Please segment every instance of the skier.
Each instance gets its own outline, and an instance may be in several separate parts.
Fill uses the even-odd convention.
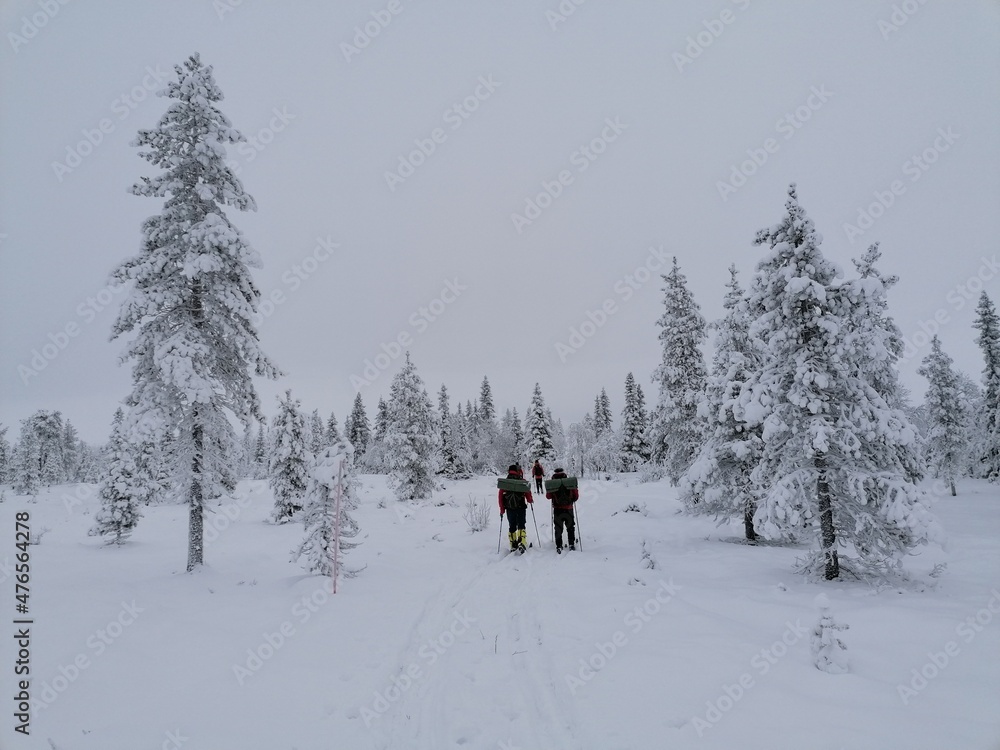
[[[554,530],[557,553],[561,554],[563,543],[562,545],[563,525],[566,529],[569,550],[575,550],[575,535],[574,504],[579,498],[579,492],[576,488],[571,489],[561,485],[557,490],[546,493],[546,498],[552,501]],[[552,480],[568,478],[566,474],[562,468],[556,468],[551,478]]]
[[[536,459],[532,468],[533,475],[535,482],[535,490],[540,493],[544,491],[544,487],[543,483],[544,477],[544,470],[538,459]]]
[[[527,503],[533,503],[533,499],[530,486],[526,484],[527,490],[523,492],[502,489],[498,489],[498,500],[501,517],[506,513],[509,526],[509,539],[512,551],[526,552],[527,537],[525,528],[526,520]],[[523,480],[523,474],[518,464],[509,465],[507,479]]]

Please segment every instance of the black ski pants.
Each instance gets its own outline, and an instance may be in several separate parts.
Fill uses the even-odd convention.
[[[562,548],[563,527],[565,526],[569,545],[575,545],[575,522],[573,509],[563,509],[555,508],[553,512],[554,516],[554,523],[556,542],[556,546]]]
[[[525,529],[527,507],[521,507],[519,508],[506,508],[506,514],[509,526],[509,531],[512,532],[519,530]]]

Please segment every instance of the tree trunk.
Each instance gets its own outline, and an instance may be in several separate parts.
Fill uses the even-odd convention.
[[[195,423],[192,432],[193,443],[192,476],[190,489],[189,544],[187,571],[190,572],[203,564],[203,483],[202,476],[203,444],[203,427],[198,422],[198,413],[196,409],[193,416]]]
[[[957,495],[954,480],[952,480],[954,479],[950,480],[950,488],[951,496],[954,497]]]
[[[746,539],[751,542],[755,542],[757,538],[753,522],[753,518],[756,511],[756,504],[753,500],[748,498],[745,503],[744,522]]]
[[[836,539],[830,490],[826,470],[825,459],[821,456],[815,460],[815,466],[818,471],[817,482],[817,496],[820,521],[822,544],[825,560],[825,580],[832,580],[839,577],[839,561],[836,546]]]

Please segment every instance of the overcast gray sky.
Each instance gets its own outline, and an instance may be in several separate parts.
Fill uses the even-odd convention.
[[[995,2],[622,2],[278,2],[221,0],[17,2],[2,4],[0,52],[0,423],[12,426],[38,408],[61,409],[90,441],[104,440],[113,408],[129,389],[129,370],[116,362],[123,344],[106,340],[121,294],[106,289],[109,269],[139,249],[141,221],[161,209],[158,201],[128,195],[127,187],[150,168],[128,142],[162,115],[167,101],[149,94],[184,57],[199,51],[227,96],[221,108],[253,142],[232,151],[241,179],[259,205],[258,213],[232,216],[265,261],[256,278],[265,295],[277,301],[260,327],[264,347],[288,376],[260,386],[267,412],[273,411],[273,394],[290,386],[306,407],[345,416],[356,391],[351,376],[375,379],[359,386],[371,414],[401,363],[390,343],[402,336],[432,393],[445,381],[455,399],[475,398],[483,374],[489,375],[498,406],[525,409],[537,380],[556,416],[576,421],[606,386],[617,418],[626,373],[632,370],[653,401],[650,375],[660,357],[655,323],[661,308],[660,253],[677,256],[707,319],[719,317],[727,266],[735,261],[747,282],[760,253],[751,245],[755,230],[779,221],[789,181],[823,235],[825,252],[846,268],[875,239],[882,243],[885,271],[901,275],[890,308],[907,337],[919,344],[936,315],[945,349],[977,379],[981,364],[970,323],[980,287],[997,297],[996,259],[1000,200],[1000,12]],[[916,368],[926,346],[902,366],[905,383],[922,393]],[[858,225],[877,193],[887,205]]]

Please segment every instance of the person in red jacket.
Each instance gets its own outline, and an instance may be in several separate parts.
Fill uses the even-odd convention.
[[[512,551],[525,552],[527,544],[526,521],[527,503],[534,503],[530,488],[524,493],[498,489],[498,500],[501,517],[506,513],[509,526],[509,539]],[[511,464],[508,469],[508,479],[523,479],[523,474],[518,464]]]
[[[532,467],[532,471],[535,483],[535,490],[540,493],[544,491],[544,470],[538,459],[536,459]]]
[[[579,498],[578,489],[571,489],[564,487],[559,487],[556,491],[546,493],[546,498],[552,501],[554,530],[557,553],[561,554],[562,546],[563,526],[566,528],[569,550],[575,550],[575,533],[574,504]],[[566,474],[562,468],[557,468],[553,474],[552,479],[567,478]]]

